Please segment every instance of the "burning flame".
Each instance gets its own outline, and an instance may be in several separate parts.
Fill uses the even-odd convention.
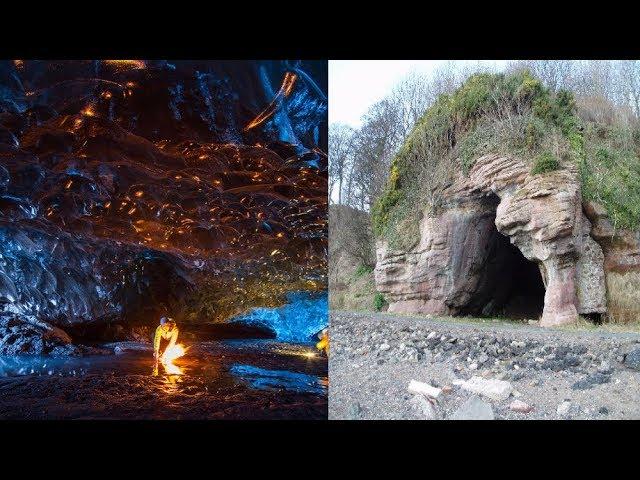
[[[185,355],[187,349],[183,345],[179,344],[175,344],[165,350],[161,358],[161,361],[165,370],[169,374],[180,375],[183,373],[182,368],[172,363],[177,359]]]

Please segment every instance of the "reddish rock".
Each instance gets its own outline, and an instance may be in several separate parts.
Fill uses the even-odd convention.
[[[556,171],[531,176],[529,164],[515,158],[487,154],[476,161],[467,176],[460,174],[444,192],[442,208],[426,210],[420,225],[420,238],[415,246],[406,251],[394,251],[384,240],[377,243],[376,286],[389,302],[389,311],[402,313],[495,315],[506,309],[525,305],[527,309],[522,318],[530,318],[535,302],[539,302],[540,326],[553,326],[575,322],[580,314],[601,314],[607,311],[605,277],[608,271],[621,265],[640,270],[640,237],[631,233],[618,237],[606,222],[602,209],[592,205],[583,205],[579,175],[575,165],[567,165]],[[528,296],[535,288],[526,284],[516,296],[513,286],[525,282],[535,282],[538,267],[539,299]]]
[[[530,412],[534,409],[533,408],[532,406],[522,401],[516,399],[509,405],[509,409],[512,411],[520,413],[525,413],[525,414]]]

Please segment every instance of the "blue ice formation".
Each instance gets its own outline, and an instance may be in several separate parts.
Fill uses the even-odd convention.
[[[284,370],[269,370],[249,365],[241,364],[235,364],[230,369],[231,373],[250,382],[252,387],[260,390],[284,388],[283,389],[316,394],[321,395],[326,394],[326,386],[319,377],[312,375]]]
[[[276,332],[276,339],[280,341],[302,343],[313,341],[313,336],[328,325],[328,292],[316,293],[298,291],[287,294],[287,304],[277,308],[255,308],[248,313],[233,320],[237,322],[266,327]]]

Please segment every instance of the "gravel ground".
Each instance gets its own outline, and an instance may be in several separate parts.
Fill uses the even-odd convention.
[[[478,419],[488,414],[497,419],[640,419],[640,334],[560,331],[519,324],[509,325],[496,322],[478,323],[447,319],[433,319],[366,313],[331,312],[331,341],[329,403],[329,419],[449,419],[461,414]],[[460,384],[474,376],[508,382],[513,391],[507,398],[496,400],[466,391]],[[412,379],[444,389],[437,399],[408,392],[408,386]],[[517,400],[526,404],[532,409],[527,413],[512,411],[512,403]]]

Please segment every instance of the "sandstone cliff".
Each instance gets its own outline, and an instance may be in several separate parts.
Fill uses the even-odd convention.
[[[553,106],[563,101],[567,106],[562,120],[550,119],[535,111],[536,101],[532,101],[532,113],[520,114],[526,126],[512,135],[526,143],[531,124],[542,122],[544,135],[555,135],[566,143],[566,150],[550,168],[532,169],[531,158],[537,147],[510,150],[490,142],[464,165],[456,148],[477,131],[479,122],[474,116],[472,126],[462,125],[454,109],[461,95],[469,95],[464,87],[447,101],[449,127],[446,148],[434,149],[429,136],[437,122],[430,122],[429,110],[394,162],[389,188],[374,210],[374,226],[378,225],[376,287],[385,295],[391,312],[538,318],[544,327],[576,322],[578,315],[600,319],[614,309],[628,312],[631,305],[640,303],[640,294],[628,287],[629,283],[640,285],[640,234],[633,227],[635,211],[622,203],[626,200],[601,194],[599,182],[611,181],[606,174],[596,181],[582,127],[572,112],[572,104],[541,89],[537,95]],[[410,214],[400,212],[400,206],[417,218],[417,227],[411,242],[394,242],[391,233],[406,236],[406,219]],[[483,79],[492,89],[503,88],[509,94],[509,78],[496,88],[496,78]],[[501,110],[486,121],[495,132],[495,124],[506,120]],[[432,180],[447,161],[447,174]],[[423,189],[427,193],[417,196],[414,191]],[[631,193],[638,195],[636,184]],[[596,202],[602,198],[606,205]]]

